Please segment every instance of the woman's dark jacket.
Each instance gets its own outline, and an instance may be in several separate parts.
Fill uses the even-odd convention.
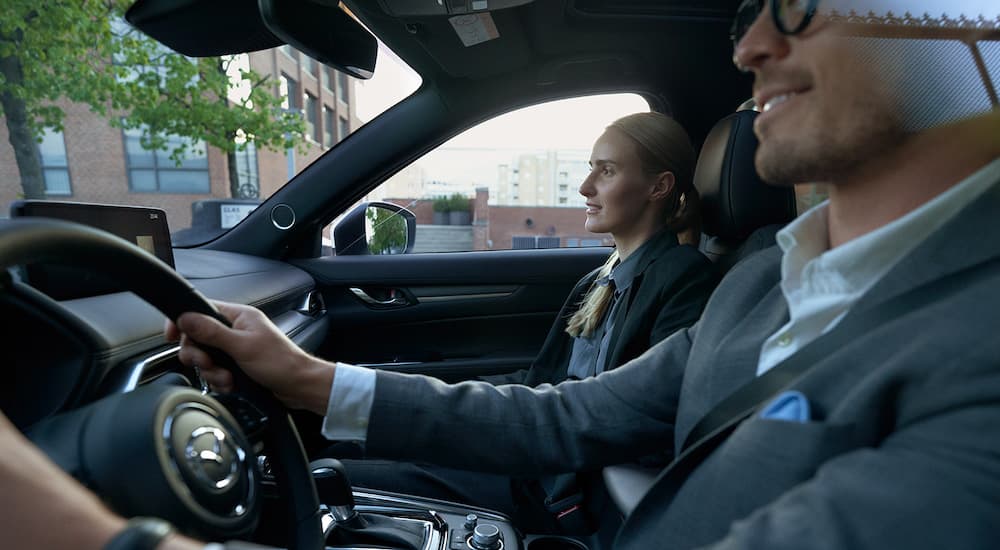
[[[712,263],[692,245],[680,245],[672,232],[664,231],[657,234],[642,253],[634,281],[623,297],[625,307],[620,307],[609,345],[607,370],[617,367],[640,355],[654,345],[679,329],[691,326],[699,317],[718,281],[717,271]],[[530,368],[505,375],[482,377],[495,385],[514,383],[535,386],[545,383],[554,384],[566,379],[574,338],[565,332],[570,317],[576,312],[600,271],[598,267],[578,282],[565,302],[542,347]]]

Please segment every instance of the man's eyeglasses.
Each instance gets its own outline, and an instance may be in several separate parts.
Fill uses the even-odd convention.
[[[772,19],[777,29],[784,35],[794,35],[803,31],[809,24],[816,12],[820,0],[743,0],[738,9],[730,31],[734,46],[737,45],[764,9],[766,3],[769,8]]]

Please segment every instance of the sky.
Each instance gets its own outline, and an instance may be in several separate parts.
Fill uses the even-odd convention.
[[[522,109],[499,117],[471,129],[446,143],[444,147],[481,148],[554,148],[589,149],[608,123],[625,114],[649,110],[647,102],[635,94],[615,94],[573,99]],[[357,113],[362,122],[367,122],[417,89],[421,78],[381,43],[374,77],[367,81],[357,81]]]

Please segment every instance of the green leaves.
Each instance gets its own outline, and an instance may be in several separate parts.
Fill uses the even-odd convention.
[[[122,17],[130,2],[126,0],[6,0],[0,14],[0,60],[6,60],[0,73],[0,97],[21,101],[0,101],[0,116],[7,116],[3,109],[24,107],[23,116],[5,117],[26,120],[32,136],[40,137],[43,127],[61,127],[64,114],[57,101],[64,99],[88,105],[95,112],[107,118],[111,125],[143,132],[143,143],[159,148],[172,147],[171,155],[176,161],[183,152],[180,143],[201,140],[229,153],[238,147],[233,137],[240,131],[260,147],[279,150],[301,142],[304,126],[301,115],[283,112],[274,93],[277,83],[249,69],[226,72],[233,59],[208,58],[191,59],[169,50],[129,26]],[[183,136],[191,140],[165,140],[166,135]]]

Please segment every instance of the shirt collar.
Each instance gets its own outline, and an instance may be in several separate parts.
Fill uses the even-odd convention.
[[[651,249],[653,244],[661,235],[659,233],[648,239],[634,251],[623,261],[613,267],[608,279],[614,282],[616,291],[623,292],[629,288],[640,271],[640,267],[644,256]]]
[[[966,206],[995,184],[1000,177],[1000,157],[941,194],[905,215],[877,229],[830,250],[828,227],[828,200],[811,209],[776,234],[776,241],[783,252],[782,265],[782,284],[787,293],[798,290],[813,291],[818,289],[807,288],[809,276],[814,271],[821,271],[838,275],[835,291],[842,292],[861,291],[871,286],[897,262]]]

